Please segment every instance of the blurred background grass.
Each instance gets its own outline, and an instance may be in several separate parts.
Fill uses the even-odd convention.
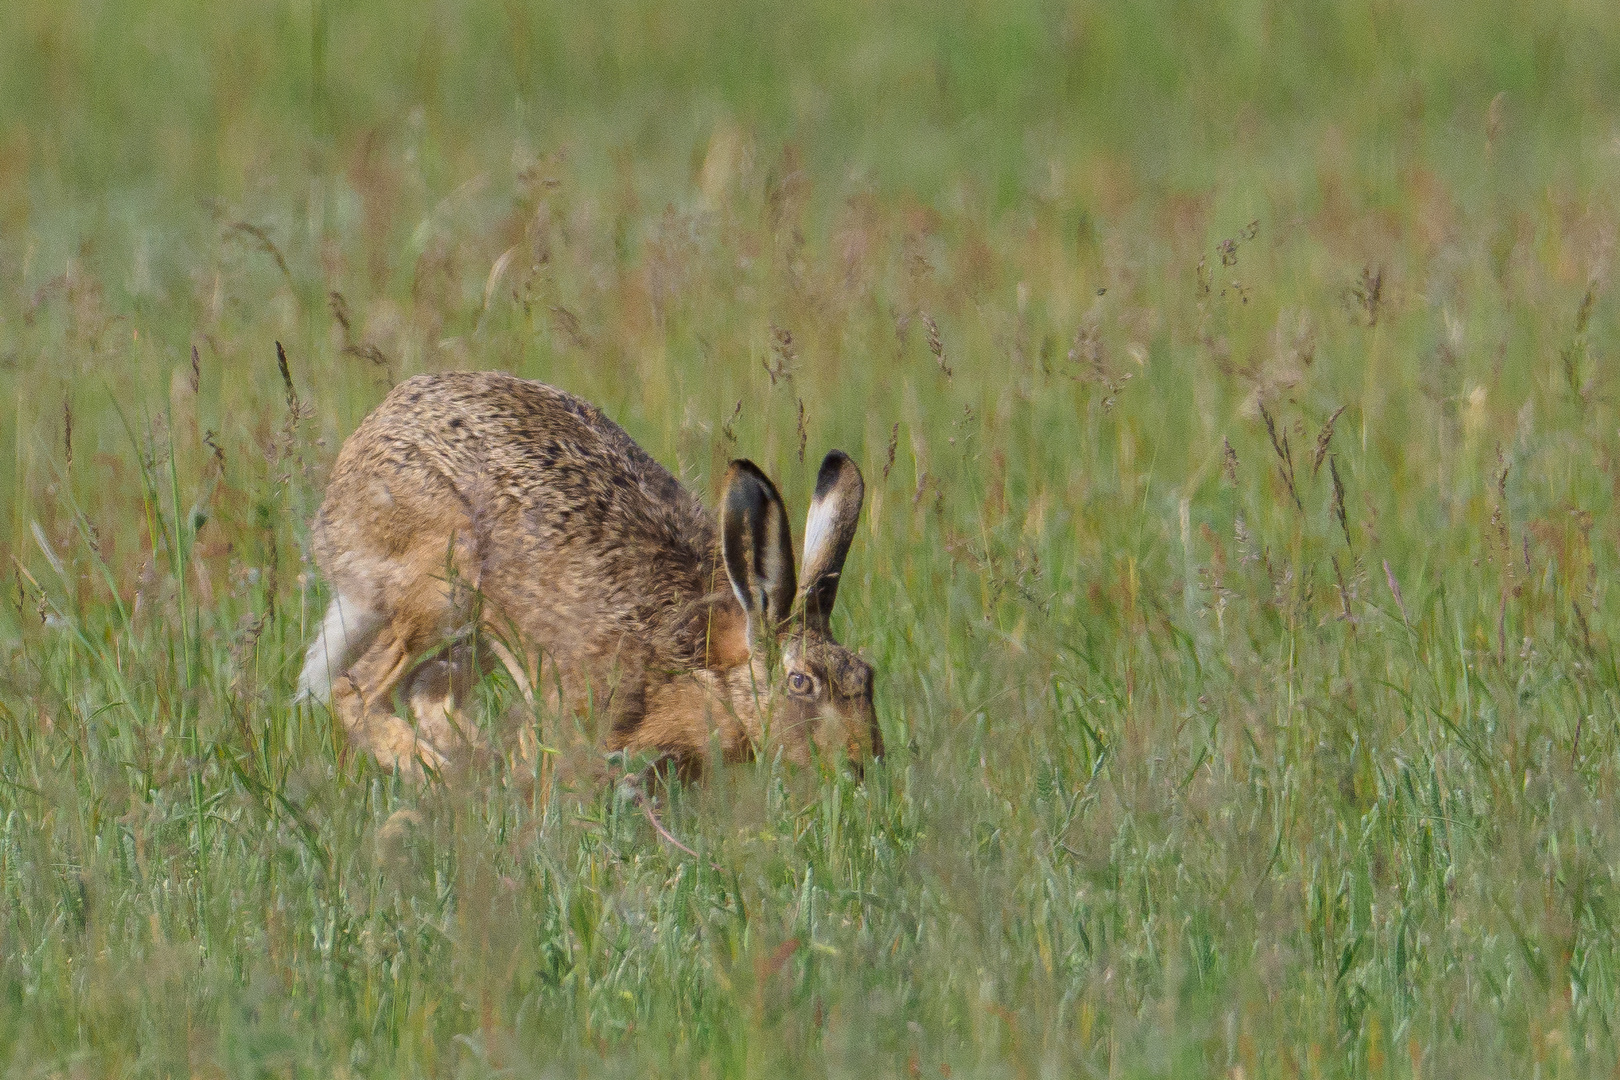
[[[0,1061],[14,1075],[492,1075],[501,1071],[739,1075],[1600,1075],[1614,1069],[1620,997],[1616,691],[1615,494],[1620,491],[1611,266],[1620,211],[1620,23],[1604,3],[866,4],[333,5],[12,4],[0,36],[0,389],[15,400],[0,456],[7,598],[0,617]],[[836,626],[877,663],[889,761],[860,784],[740,767],[670,801],[667,824],[704,856],[689,860],[591,779],[590,732],[541,720],[565,748],[562,786],[536,800],[516,760],[419,792],[349,755],[326,714],[288,699],[322,586],[301,553],[326,469],[342,438],[400,377],[461,366],[503,367],[590,396],[706,496],[729,455],[761,461],[802,513],[815,461],[835,444],[861,461],[871,494]],[[478,716],[495,726],[524,719],[498,679],[481,688]]]

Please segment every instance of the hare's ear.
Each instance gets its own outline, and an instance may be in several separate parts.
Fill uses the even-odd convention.
[[[790,529],[785,507],[774,485],[758,467],[748,460],[733,460],[727,469],[721,515],[722,551],[729,581],[747,616],[750,643],[755,642],[762,631],[775,629],[790,613],[796,590],[796,581]]]
[[[827,629],[838,588],[842,568],[854,536],[864,497],[864,480],[854,461],[841,451],[835,450],[827,454],[819,470],[814,496],[809,509],[804,544],[804,612],[806,624],[822,630]]]

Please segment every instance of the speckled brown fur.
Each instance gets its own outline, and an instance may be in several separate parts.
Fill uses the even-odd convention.
[[[593,405],[546,385],[498,373],[420,375],[399,385],[345,442],[313,528],[313,556],[334,591],[333,606],[305,664],[304,690],[329,701],[354,739],[385,763],[418,773],[422,763],[442,769],[451,759],[452,706],[438,703],[456,682],[453,671],[413,667],[418,658],[448,641],[490,637],[515,647],[519,680],[541,664],[539,686],[552,706],[605,721],[607,748],[665,753],[691,772],[714,749],[727,759],[744,758],[766,743],[779,743],[790,758],[808,759],[811,747],[859,756],[882,749],[871,702],[871,669],[831,639],[825,618],[861,504],[859,471],[836,451],[822,467],[844,481],[830,511],[818,486],[820,515],[840,528],[818,530],[832,549],[806,554],[806,564],[824,572],[807,582],[807,594],[820,600],[781,611],[794,592],[792,555],[767,557],[770,545],[788,543],[779,497],[767,478],[743,461],[728,470],[725,548],[746,580],[729,579],[719,527],[697,499]],[[393,692],[407,685],[417,727],[394,716]]]

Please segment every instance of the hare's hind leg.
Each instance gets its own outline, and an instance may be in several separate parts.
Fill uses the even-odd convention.
[[[412,654],[393,627],[384,629],[360,658],[333,684],[332,705],[352,740],[375,757],[385,767],[396,769],[412,780],[421,780],[425,766],[439,772],[449,764],[445,756],[427,741],[420,739],[412,726],[392,713],[392,691],[412,669]]]

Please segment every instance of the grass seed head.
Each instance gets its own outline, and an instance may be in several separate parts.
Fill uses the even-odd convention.
[[[927,336],[927,345],[939,368],[948,381],[953,380],[953,370],[947,361],[944,347],[937,324],[932,315],[926,313],[922,316]]]

